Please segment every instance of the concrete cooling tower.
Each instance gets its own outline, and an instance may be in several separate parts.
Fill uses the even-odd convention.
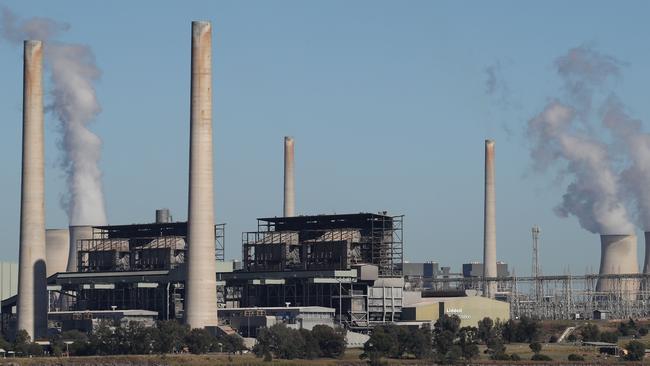
[[[47,303],[45,225],[44,148],[43,103],[42,72],[43,50],[42,41],[24,41],[24,74],[22,164],[19,257],[19,263],[17,313],[17,330],[24,330],[34,339],[45,337],[47,332]]]
[[[77,268],[78,262],[78,257],[77,253],[79,244],[77,240],[88,239],[93,239],[93,230],[92,226],[70,226],[69,229],[69,248],[67,266],[67,272],[75,272],[79,269]]]
[[[47,277],[59,272],[67,272],[67,267],[70,241],[69,240],[69,229],[46,229],[46,253],[47,273]]]
[[[650,232],[644,232],[645,246],[644,265],[643,263],[642,273],[645,274],[650,274]]]
[[[635,235],[601,235],[601,257],[599,275],[616,274],[638,274],[637,249],[637,240]],[[638,285],[637,280],[633,279],[625,279],[621,280],[613,279],[599,279],[596,287],[596,291],[601,292],[613,292],[624,291],[633,292]]]

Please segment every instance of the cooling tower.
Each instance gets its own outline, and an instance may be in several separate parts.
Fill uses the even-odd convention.
[[[171,218],[169,209],[157,209],[156,212],[156,218],[155,222],[158,223],[169,223],[171,222]]]
[[[492,278],[497,277],[496,248],[496,240],[495,187],[495,143],[491,140],[485,140],[485,177],[484,220],[484,254],[483,258],[484,268],[483,278]],[[494,298],[497,290],[497,283],[493,281],[489,281],[485,283],[484,296]]]
[[[47,273],[47,277],[59,272],[66,272],[68,260],[70,242],[69,239],[69,229],[46,229],[46,253]]]
[[[189,178],[188,221],[188,239],[189,243],[185,292],[185,321],[191,328],[200,328],[217,325],[216,278],[213,185],[212,109],[211,32],[211,23],[204,21],[194,21],[192,25],[191,95]]]
[[[615,274],[638,274],[637,249],[636,235],[601,235],[601,259],[599,273],[600,275]],[[633,280],[599,279],[596,287],[596,291],[603,292],[632,291],[638,286],[638,281]]]
[[[92,226],[69,226],[69,236],[70,240],[68,257],[67,266],[67,272],[78,272],[78,257],[77,253],[79,248],[79,244],[78,241],[84,239],[93,239],[93,230]]]
[[[17,316],[17,330],[25,330],[33,339],[45,337],[47,332],[46,248],[45,241],[44,176],[44,145],[42,73],[43,46],[41,41],[24,41],[24,75],[23,120],[21,199],[19,265]]]
[[[295,200],[294,177],[294,142],[293,137],[285,136],[284,141],[284,196],[283,217],[290,217],[295,216]]]

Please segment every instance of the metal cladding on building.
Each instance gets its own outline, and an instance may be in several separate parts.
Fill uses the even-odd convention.
[[[644,232],[645,246],[645,258],[642,273],[646,274],[650,274],[650,232]]]
[[[68,260],[70,243],[69,236],[69,229],[46,229],[46,253],[47,273],[47,277],[59,272],[66,272]]]
[[[17,315],[17,329],[26,331],[33,339],[45,337],[47,332],[47,301],[45,223],[44,156],[43,99],[42,75],[43,45],[41,41],[24,41],[24,80],[23,113],[22,168],[21,193],[19,271]]]
[[[186,302],[185,313],[185,322],[193,328],[200,328],[217,325],[216,270],[215,251],[214,242],[215,238],[214,225],[212,115],[212,35],[210,22],[202,21],[193,21],[192,26],[191,94],[189,181],[188,224],[188,239],[189,243],[185,295]]]
[[[484,278],[492,278],[497,277],[496,244],[496,212],[495,181],[495,144],[493,140],[485,140],[485,182],[484,215],[484,257],[483,255],[484,270],[483,274]],[[497,288],[497,282],[491,281],[485,284],[484,296],[494,298]]]
[[[599,275],[618,274],[638,274],[637,249],[637,240],[636,235],[601,235],[601,257]],[[599,279],[595,290],[601,292],[608,292],[620,290],[625,290],[636,285],[636,280],[631,280],[621,279],[620,285],[616,279]]]
[[[284,141],[284,194],[283,217],[291,217],[295,216],[295,190],[294,167],[294,139],[289,136],[285,136]]]
[[[78,241],[85,239],[93,239],[93,227],[85,225],[78,225],[76,226],[69,226],[69,250],[67,264],[67,272],[76,272],[78,265]]]

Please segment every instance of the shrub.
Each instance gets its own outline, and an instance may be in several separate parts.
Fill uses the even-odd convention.
[[[584,361],[584,357],[580,355],[576,354],[569,354],[568,357],[568,361]]]
[[[521,357],[517,354],[514,353],[510,355],[510,359],[514,361],[520,361],[521,359]]]
[[[532,342],[534,343],[529,344],[529,348],[536,354],[537,354],[542,350],[542,346],[541,344],[537,342]]]
[[[567,337],[567,341],[572,342],[576,342],[577,340],[577,336],[574,334],[569,334]]]
[[[581,328],[581,333],[580,331],[583,341],[599,341],[600,339],[600,331],[599,327],[595,324],[590,323]]]
[[[623,359],[630,361],[642,361],[645,355],[645,351],[646,347],[644,343],[637,341],[630,341],[625,347],[628,352]]]
[[[605,342],[612,343],[616,343],[618,340],[618,333],[614,332],[604,332],[600,334],[600,341]]]
[[[531,360],[538,361],[552,361],[552,358],[547,355],[536,353],[538,354],[534,354],[531,358]]]
[[[192,329],[185,338],[185,341],[191,353],[198,354],[202,354],[208,352],[211,348],[215,340],[215,338],[208,330],[204,329]]]

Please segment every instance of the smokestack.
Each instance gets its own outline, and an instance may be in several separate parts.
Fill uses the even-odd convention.
[[[69,229],[46,229],[46,253],[47,273],[47,277],[59,272],[65,272],[67,268],[70,241],[69,240]]]
[[[191,94],[189,191],[188,214],[188,240],[189,244],[185,293],[185,321],[191,328],[200,328],[217,325],[216,279],[213,184],[212,110],[211,23],[206,21],[193,21],[192,26]]]
[[[496,218],[495,207],[496,203],[495,190],[495,144],[493,140],[485,140],[485,177],[484,220],[484,258],[483,256],[484,269],[483,278],[493,277],[497,277],[496,248]],[[486,281],[485,284],[484,296],[494,298],[497,290],[497,283],[493,281]]]
[[[93,239],[93,227],[84,225],[78,225],[76,226],[69,226],[69,236],[70,240],[69,245],[69,249],[67,265],[67,272],[78,272],[78,241],[84,239]]]
[[[23,120],[21,199],[20,228],[19,271],[17,314],[17,330],[25,330],[33,339],[45,337],[47,332],[46,252],[45,239],[44,178],[44,146],[42,74],[43,46],[41,41],[24,41],[24,75]]]
[[[291,217],[295,216],[295,200],[294,177],[294,139],[289,136],[285,136],[284,141],[284,198],[283,217]]]
[[[615,274],[635,274],[639,273],[638,269],[637,254],[637,246],[636,235],[601,235],[601,259],[599,273],[600,275]],[[601,292],[608,292],[617,290],[618,286],[615,279],[599,279],[595,290]],[[624,281],[622,290],[633,290],[636,286],[635,280],[622,280]]]
[[[170,223],[171,221],[170,210],[165,208],[166,209],[157,209],[156,212],[156,223]]]
[[[643,274],[650,274],[650,231],[647,231],[642,234],[645,238],[645,259],[643,262]]]

